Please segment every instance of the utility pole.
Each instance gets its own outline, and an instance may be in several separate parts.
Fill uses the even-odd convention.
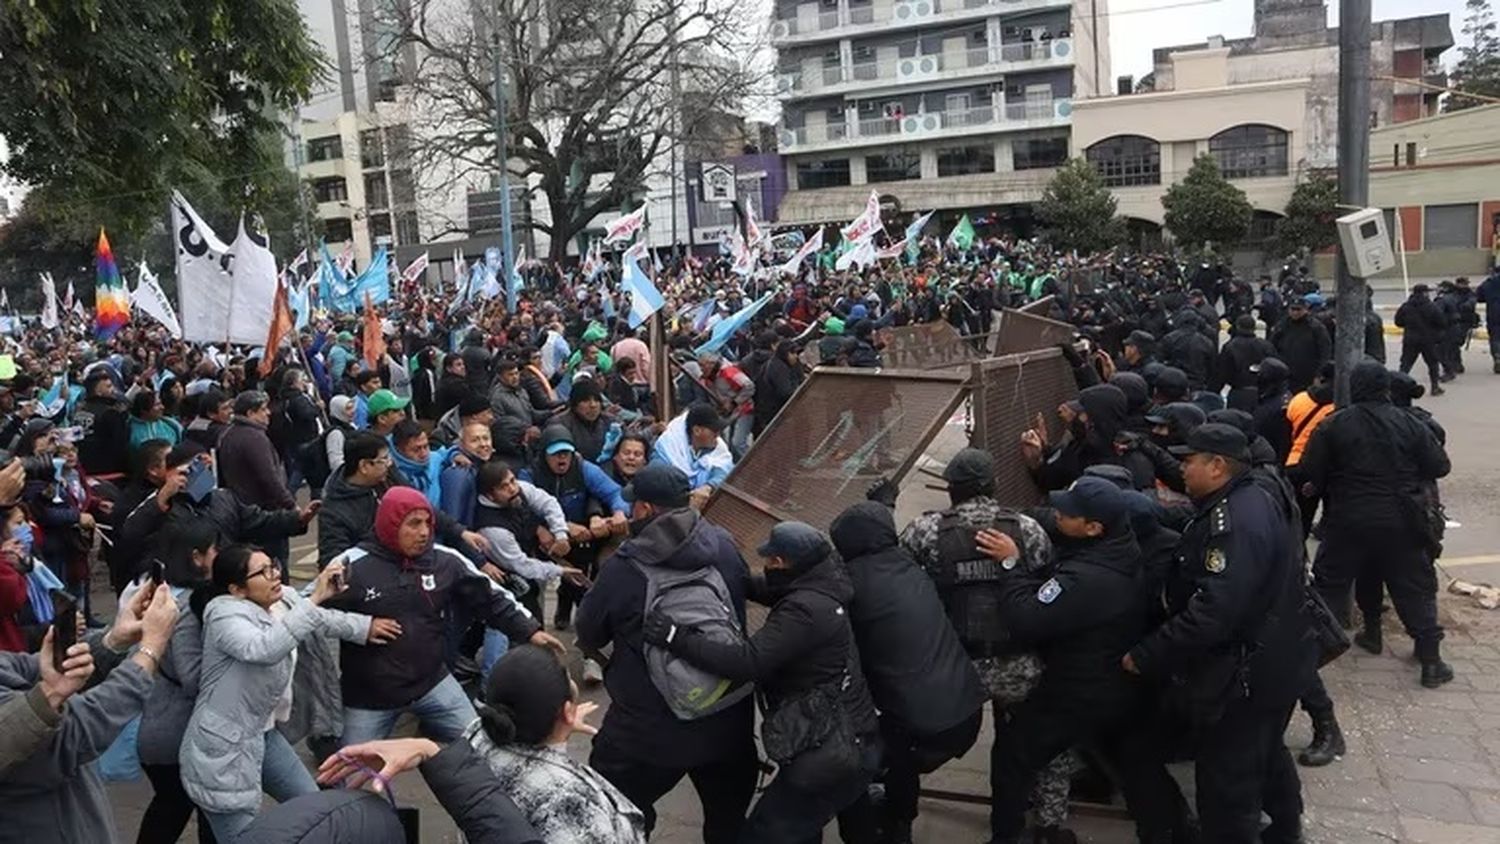
[[[670,130],[672,134],[672,142],[670,159],[671,175],[670,215],[671,219],[672,254],[676,258],[678,246],[678,184],[679,180],[678,147],[681,142],[680,122],[681,100],[675,6],[673,4],[668,22],[669,54],[669,73],[671,100]]]
[[[506,292],[507,312],[513,314],[517,307],[517,295],[512,283],[514,257],[508,168],[507,109],[504,93],[503,54],[503,41],[506,30],[502,5],[505,0],[496,3],[496,19],[494,37],[494,93],[497,164],[499,171],[499,185],[502,241],[502,283]]]
[[[1339,16],[1339,93],[1337,145],[1340,205],[1346,209],[1365,208],[1368,203],[1370,101],[1370,54],[1371,0],[1342,0]],[[1336,373],[1336,405],[1343,406],[1350,402],[1349,375],[1363,357],[1366,304],[1365,280],[1351,276],[1341,247],[1337,259],[1336,336],[1334,350]]]

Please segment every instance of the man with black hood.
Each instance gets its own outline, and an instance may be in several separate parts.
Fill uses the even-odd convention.
[[[1130,714],[1138,689],[1135,679],[1118,669],[1121,659],[1145,630],[1145,596],[1140,587],[1140,550],[1131,527],[1126,495],[1107,479],[1086,476],[1049,496],[1055,530],[1062,538],[1053,570],[1038,575],[1012,569],[1002,578],[998,612],[1015,645],[1040,651],[1044,664],[1041,685],[997,727],[992,767],[991,844],[1018,843],[1024,826],[1028,794],[1038,772],[1059,754],[1103,735]],[[995,543],[1006,547],[1002,560],[1018,552],[1018,546],[1003,534],[987,531],[980,534],[981,548]]]
[[[114,381],[110,376],[107,365],[102,364],[92,370],[84,379],[85,396],[74,412],[74,423],[80,428],[79,454],[80,464],[86,473],[94,478],[117,479],[125,474],[129,466],[130,451],[127,410],[116,394]]]
[[[1124,428],[1128,402],[1120,388],[1110,384],[1101,384],[1082,389],[1078,398],[1065,403],[1057,409],[1066,430],[1063,441],[1056,446],[1049,447],[1046,430],[1039,415],[1037,426],[1022,434],[1021,453],[1038,484],[1043,490],[1054,490],[1066,487],[1079,477],[1088,466],[1100,463],[1116,463],[1115,438]]]
[[[740,841],[744,844],[776,844],[816,840],[829,820],[860,797],[878,768],[882,750],[877,715],[864,679],[859,653],[846,608],[854,593],[833,546],[817,530],[802,522],[780,522],[757,551],[764,560],[764,591],[756,591],[755,600],[772,608],[763,625],[754,634],[732,642],[701,635],[693,626],[680,626],[659,611],[647,616],[642,631],[646,641],[731,682],[754,682],[767,704],[761,737],[780,768],[747,819]],[[816,719],[837,719],[843,726],[819,742],[808,742],[808,731],[825,729]]]
[[[1292,396],[1288,388],[1289,369],[1278,357],[1267,357],[1256,366],[1257,389],[1258,394],[1255,406],[1251,411],[1256,433],[1270,443],[1280,462],[1284,465],[1291,447],[1291,427],[1286,412]]]
[[[1441,372],[1439,347],[1447,330],[1447,322],[1438,306],[1429,298],[1430,287],[1424,283],[1412,286],[1410,297],[1398,309],[1394,318],[1395,324],[1403,329],[1400,365],[1400,371],[1406,374],[1410,372],[1419,355],[1427,366],[1431,388],[1429,393],[1435,397],[1445,394],[1440,384],[1444,379]]]
[[[1133,372],[1118,372],[1107,381],[1117,387],[1125,394],[1127,400],[1126,415],[1123,425],[1124,430],[1143,434],[1149,432],[1150,425],[1145,421],[1145,417],[1151,406],[1150,388],[1143,376]]]
[[[648,579],[641,569],[657,567],[684,572],[710,567],[718,572],[728,590],[733,611],[743,627],[750,572],[729,534],[688,507],[689,481],[681,471],[658,462],[641,468],[626,491],[632,505],[631,537],[604,563],[594,588],[584,595],[576,617],[577,643],[588,653],[614,645],[603,675],[611,703],[595,738],[589,764],[643,811],[648,834],[656,823],[655,803],[687,775],[702,802],[702,840],[708,844],[732,844],[737,841],[756,785],[758,762],[753,737],[754,706],[749,698],[721,711],[693,720],[679,720],[654,684],[647,667],[642,633]]]
[[[1317,319],[1310,319],[1308,302],[1302,297],[1290,299],[1287,306],[1287,315],[1270,333],[1268,338],[1276,350],[1276,356],[1286,363],[1291,372],[1290,387],[1293,393],[1305,390],[1312,383],[1322,364],[1332,359],[1332,341],[1326,328]]]
[[[1443,518],[1432,493],[1436,481],[1451,471],[1451,461],[1426,424],[1390,402],[1388,371],[1376,362],[1361,362],[1350,375],[1351,405],[1338,411],[1318,427],[1299,466],[1302,483],[1325,500],[1324,536],[1313,566],[1316,585],[1337,616],[1348,620],[1350,588],[1361,571],[1375,572],[1385,582],[1399,617],[1415,643],[1415,654],[1421,665],[1421,684],[1432,689],[1453,680],[1453,669],[1441,659],[1439,650],[1444,631],[1437,619],[1435,557],[1441,550]],[[1379,614],[1365,618],[1365,635],[1379,643]]]
[[[487,394],[490,389],[491,352],[486,348],[484,334],[477,328],[473,328],[467,334],[459,354],[464,363],[464,374],[469,392],[476,394]]]
[[[866,798],[840,815],[841,830],[848,841],[874,841],[876,828],[885,828],[884,843],[909,844],[917,810],[919,774],[932,772],[948,761],[963,756],[976,741],[987,697],[975,668],[946,615],[944,605],[933,583],[899,543],[890,506],[873,500],[849,506],[830,526],[830,537],[845,563],[854,591],[848,610],[872,696],[880,713],[881,732],[885,740],[886,796],[881,819]]]
[[[1251,412],[1257,404],[1258,392],[1258,366],[1264,359],[1275,356],[1276,350],[1268,341],[1255,334],[1255,318],[1247,314],[1237,318],[1229,339],[1219,352],[1209,390],[1219,393],[1225,386],[1230,388],[1225,404],[1229,408]]]

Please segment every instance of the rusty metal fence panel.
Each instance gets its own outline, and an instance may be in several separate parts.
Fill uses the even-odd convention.
[[[884,367],[895,369],[935,370],[964,367],[987,356],[983,342],[976,346],[972,339],[963,337],[956,328],[945,320],[906,326],[884,331],[881,338],[886,344],[881,354]]]
[[[1038,503],[1042,496],[1021,456],[1019,445],[1022,432],[1035,426],[1039,414],[1047,430],[1049,442],[1056,442],[1063,433],[1056,412],[1059,405],[1077,396],[1078,388],[1071,368],[1059,349],[1050,347],[988,360],[974,366],[971,379],[975,420],[972,445],[990,451],[996,460],[996,500],[1011,506],[1029,506]]]
[[[799,520],[826,531],[835,517],[852,504],[862,500],[868,488],[883,475],[900,481],[967,394],[967,373],[821,368],[814,371],[741,460],[705,508],[704,516],[728,530],[749,562],[757,563],[755,550],[778,521]]]
[[[1070,324],[1023,311],[1007,309],[1003,314],[1003,318],[996,321],[994,331],[997,341],[994,349],[996,355],[1007,355],[1051,347],[1072,341],[1077,330]]]

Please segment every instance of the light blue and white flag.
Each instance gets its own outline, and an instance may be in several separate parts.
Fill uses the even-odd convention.
[[[935,211],[930,211],[914,220],[905,230],[904,238],[908,259],[914,263],[920,250],[920,233],[934,215]]]
[[[632,330],[637,328],[665,305],[664,299],[657,288],[641,269],[634,259],[628,258],[623,261],[622,289],[630,295],[630,309],[627,323]]]
[[[719,351],[731,337],[747,325],[754,317],[774,296],[774,291],[769,291],[758,299],[714,325],[709,339],[694,351],[695,356]]]

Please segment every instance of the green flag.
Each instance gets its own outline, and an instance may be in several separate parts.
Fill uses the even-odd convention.
[[[972,247],[975,237],[975,230],[966,213],[947,237],[947,241],[966,251]]]

